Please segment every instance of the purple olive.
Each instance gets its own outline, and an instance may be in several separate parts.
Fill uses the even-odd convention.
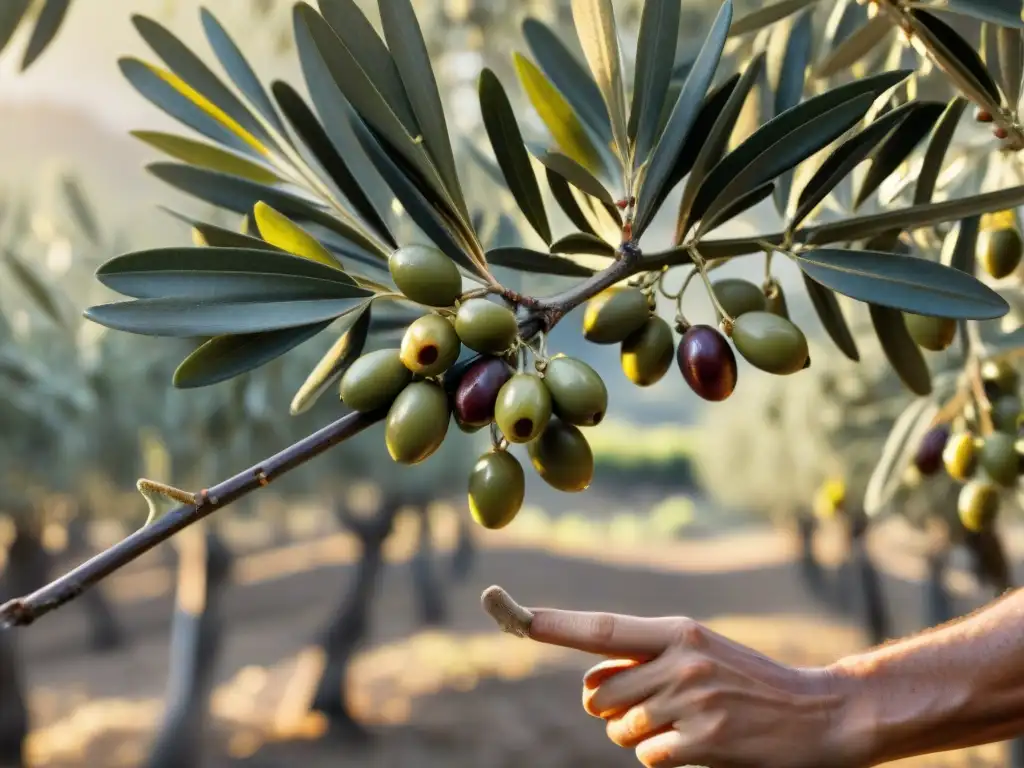
[[[689,328],[683,335],[677,351],[677,362],[684,378],[693,391],[705,400],[717,402],[727,399],[735,389],[737,378],[737,364],[735,354],[725,337],[716,329],[707,325],[696,325]]]
[[[935,427],[928,431],[923,438],[915,454],[914,463],[919,472],[924,476],[930,476],[936,474],[943,466],[943,453],[950,435],[950,427],[946,423]]]
[[[504,360],[493,357],[485,357],[471,366],[462,377],[456,390],[454,398],[454,409],[457,420],[462,424],[471,427],[482,427],[490,423],[494,418],[495,406],[499,391],[512,376],[512,369]]]

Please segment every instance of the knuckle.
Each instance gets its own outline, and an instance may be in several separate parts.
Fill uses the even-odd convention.
[[[676,668],[672,683],[677,692],[685,691],[696,685],[708,680],[714,676],[717,668],[714,662],[705,658],[701,658],[693,660],[684,660]]]
[[[700,623],[690,618],[680,618],[675,629],[676,642],[683,647],[694,649],[703,648],[705,641],[705,636],[704,629]]]
[[[697,711],[705,714],[712,713],[720,713],[724,716],[726,709],[724,705],[725,701],[725,692],[721,689],[712,687],[696,692],[693,697],[692,702],[693,708]]]

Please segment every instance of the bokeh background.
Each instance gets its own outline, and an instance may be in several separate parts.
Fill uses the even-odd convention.
[[[589,361],[606,378],[612,402],[607,420],[589,433],[598,465],[594,485],[580,496],[559,495],[531,477],[527,506],[508,530],[487,533],[470,525],[463,486],[480,444],[455,438],[423,466],[397,470],[386,456],[379,428],[328,454],[133,564],[79,601],[0,641],[0,765],[18,765],[14,736],[28,729],[24,764],[35,766],[465,766],[630,766],[635,757],[606,743],[601,725],[579,709],[579,675],[591,660],[500,635],[478,607],[480,589],[497,582],[525,603],[645,614],[685,614],[791,664],[820,664],[970,610],[990,599],[954,540],[914,524],[914,507],[956,504],[951,485],[864,532],[857,513],[828,500],[829,489],[862,490],[892,421],[909,400],[888,368],[859,308],[845,305],[865,360],[856,367],[830,349],[795,272],[778,271],[794,318],[812,340],[813,369],[781,381],[742,365],[737,395],[720,406],[699,401],[675,371],[651,389],[636,389],[620,371],[617,349],[584,345],[575,314],[552,335],[550,346]],[[101,261],[127,250],[190,243],[190,231],[160,205],[235,227],[232,219],[178,195],[144,172],[157,154],[129,135],[131,129],[167,130],[175,126],[127,85],[116,64],[120,56],[152,57],[130,22],[134,12],[155,18],[210,60],[193,0],[75,0],[57,41],[27,73],[17,71],[26,28],[0,58],[0,248],[12,273],[27,265],[30,276],[0,281],[0,417],[5,598],[31,590],[143,524],[148,508],[133,486],[139,475],[202,488],[283,447],[340,414],[338,398],[328,396],[303,417],[288,416],[290,396],[330,341],[316,340],[252,376],[199,391],[174,391],[169,378],[182,352],[171,342],[108,332],[80,319],[83,307],[112,298],[90,276]],[[514,87],[510,52],[525,49],[519,25],[530,14],[558,27],[573,41],[568,0],[416,0],[454,135],[483,147],[475,80],[486,65]],[[291,39],[291,4],[282,0],[206,0],[264,79],[303,83]],[[907,761],[918,765],[1006,765],[1007,745]],[[721,236],[767,231],[778,224],[773,208],[763,204]],[[493,193],[469,149],[458,154],[471,198]],[[685,2],[683,37],[707,27],[718,3]],[[1001,523],[1008,556],[1020,562],[1024,536],[1010,514]],[[616,2],[625,41],[635,40],[640,2]],[[721,272],[760,282],[762,263],[752,259]],[[713,317],[705,296],[693,290],[684,308],[690,317]],[[510,87],[521,121],[534,119],[519,89]],[[662,221],[648,237],[668,241],[671,223]],[[540,293],[551,287],[528,277],[522,290]]]

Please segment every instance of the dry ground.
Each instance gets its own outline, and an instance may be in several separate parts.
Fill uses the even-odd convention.
[[[300,765],[310,768],[499,768],[506,766],[628,768],[636,759],[605,741],[601,724],[585,716],[579,706],[579,677],[591,659],[498,634],[478,606],[478,594],[488,584],[499,583],[523,602],[648,614],[686,613],[743,642],[794,664],[824,663],[864,647],[860,631],[810,600],[792,565],[792,541],[776,532],[755,532],[714,540],[659,546],[617,546],[613,555],[597,541],[542,541],[526,530],[491,536],[471,579],[450,592],[451,623],[441,632],[416,632],[406,557],[410,542],[395,541],[376,608],[373,639],[352,670],[350,684],[356,705],[377,738],[367,747],[352,747],[322,736],[322,723],[298,717],[316,659],[302,649],[328,615],[350,575],[351,545],[341,536],[242,559],[227,601],[228,635],[220,666],[220,685],[213,701],[216,725],[207,751],[209,768],[265,768]],[[130,648],[109,656],[91,656],[83,652],[85,625],[77,609],[65,609],[23,632],[36,728],[31,744],[34,766],[139,766],[159,716],[166,673],[170,574],[155,566],[121,578],[112,587],[133,640]],[[920,628],[919,562],[896,551],[894,533],[876,546],[889,573],[887,592],[899,633]],[[902,763],[923,766],[997,766],[1003,749],[1000,745]],[[977,604],[981,597],[966,594],[970,582],[960,573],[952,580],[963,592],[961,609]]]

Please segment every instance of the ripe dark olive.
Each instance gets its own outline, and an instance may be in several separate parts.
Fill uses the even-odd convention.
[[[919,446],[914,459],[915,466],[922,475],[929,476],[936,474],[943,466],[942,455],[950,435],[950,426],[943,424],[933,428],[926,433]]]
[[[909,313],[904,313],[905,325],[910,335],[917,345],[924,349],[937,352],[947,349],[952,343],[955,337],[957,329],[957,323],[955,319],[925,316]]]
[[[684,333],[677,350],[677,362],[684,379],[693,391],[705,400],[716,402],[723,401],[731,395],[735,388],[737,380],[737,363],[733,350],[723,335],[715,328],[705,325],[696,325],[691,327]]]
[[[388,413],[385,430],[385,440],[389,453],[394,461],[404,464],[417,464],[432,455],[443,443],[450,421],[448,397],[443,388],[432,382],[421,381],[409,384],[395,400]]]
[[[977,246],[977,255],[978,261],[989,275],[997,279],[1005,278],[1014,272],[1019,265],[1024,254],[1024,240],[1018,230],[1014,226],[982,230],[980,234]]]
[[[586,340],[596,344],[613,344],[620,343],[633,333],[643,326],[652,313],[648,297],[640,290],[636,288],[613,287],[597,295],[587,303],[583,320],[583,334]]]
[[[990,482],[982,480],[977,480],[968,483],[962,488],[958,497],[958,515],[965,528],[971,532],[980,533],[989,529],[997,517],[1000,505],[1000,501],[998,488]]]
[[[392,278],[401,293],[414,302],[433,307],[451,307],[462,293],[462,278],[454,262],[437,248],[421,245],[410,245],[397,250],[390,256],[388,264]]]
[[[408,327],[401,343],[401,359],[407,368],[415,374],[426,377],[438,376],[446,371],[458,358],[461,348],[459,338],[449,320],[437,314],[427,314],[414,321]]]
[[[539,377],[532,374],[521,373],[515,375],[501,388],[495,406],[495,422],[509,443],[527,443],[540,435],[551,417],[553,406],[550,391]]]
[[[997,397],[992,403],[991,416],[995,429],[1001,432],[1009,434],[1016,434],[1020,417],[1024,406],[1020,397],[1014,394],[1008,394]]]
[[[977,451],[973,434],[966,432],[962,432],[950,436],[943,451],[943,463],[948,475],[955,480],[966,483],[974,475],[977,465]]]
[[[751,282],[737,278],[727,278],[716,281],[712,286],[716,297],[723,308],[730,317],[735,318],[752,311],[765,311],[767,307],[767,301],[762,289]]]
[[[990,478],[999,485],[1010,487],[1016,486],[1019,464],[1016,449],[1016,439],[1014,435],[998,432],[994,432],[986,437],[979,452],[979,463],[981,467]]]
[[[502,358],[486,357],[479,360],[466,371],[459,383],[454,396],[454,412],[459,423],[468,426],[481,427],[493,422],[495,406],[499,392],[512,376],[513,370]]]
[[[533,467],[546,483],[557,490],[570,493],[583,491],[589,486],[593,477],[594,463],[593,453],[585,436],[580,429],[559,419],[555,418],[550,421],[540,437],[530,443],[527,448]]]
[[[515,314],[508,308],[483,298],[473,298],[461,304],[456,314],[455,329],[463,344],[478,353],[497,355],[509,349],[518,335],[518,328]]]
[[[363,355],[352,364],[342,377],[339,388],[342,401],[355,411],[370,412],[390,406],[393,401],[412,379],[412,374],[402,362],[399,349],[382,349]]]
[[[670,325],[662,318],[654,314],[640,329],[629,336],[622,344],[620,356],[621,367],[628,379],[638,386],[645,387],[650,386],[661,380],[670,368],[674,354],[674,340]]]
[[[806,337],[797,326],[785,318],[763,311],[745,313],[734,321],[732,339],[737,351],[750,363],[761,370],[778,375],[789,375],[804,369],[810,356]]]
[[[1016,395],[1019,387],[1019,375],[1016,369],[1007,361],[990,359],[982,363],[981,374],[984,384],[986,395],[991,401],[1003,395]]]
[[[583,361],[571,357],[561,356],[550,360],[544,374],[544,382],[551,394],[554,411],[563,421],[580,426],[595,426],[603,420],[608,406],[608,392],[605,384],[597,372]]]
[[[470,512],[476,522],[485,528],[493,530],[503,528],[511,522],[519,511],[525,498],[525,475],[522,467],[517,459],[505,451],[493,451],[480,458],[470,473],[468,495]]]

